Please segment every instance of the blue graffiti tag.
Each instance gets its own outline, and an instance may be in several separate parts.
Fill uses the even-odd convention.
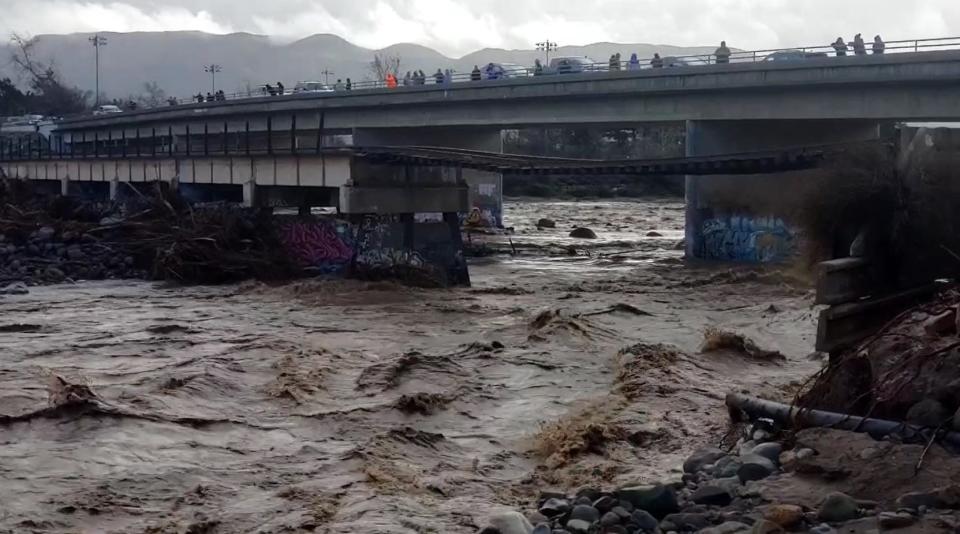
[[[777,263],[788,259],[795,253],[796,233],[782,219],[775,217],[756,217],[741,215],[732,215],[708,219],[702,223],[698,255],[702,258],[706,259],[763,263]]]

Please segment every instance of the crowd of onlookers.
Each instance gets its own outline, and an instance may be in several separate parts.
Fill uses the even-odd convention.
[[[422,70],[407,71],[401,79],[395,73],[387,73],[379,84],[387,88],[422,86],[430,83],[438,85],[451,85],[454,80],[454,71],[450,69],[438,69],[434,74],[429,76]],[[495,80],[514,76],[517,74],[496,63],[490,63],[482,68],[476,64],[469,75],[469,81]],[[861,34],[857,34],[849,44],[840,36],[831,45],[837,57],[845,57],[851,49],[854,55],[867,55],[867,46]],[[625,70],[630,71],[643,69],[638,54],[633,53],[625,63],[619,52],[610,56],[606,70],[613,71]],[[713,54],[713,63],[718,64],[729,64],[733,53],[723,40]],[[199,93],[193,98],[197,103],[226,101],[227,97],[221,90],[204,94]],[[263,96],[281,96],[287,94],[284,84],[277,81],[275,85],[266,84],[259,90]],[[338,79],[332,87],[326,87],[324,91],[351,91],[355,86],[349,77],[344,80]],[[874,55],[884,54],[887,46],[878,34],[872,44],[872,51]],[[531,72],[524,69],[524,74],[530,73],[535,76],[543,75],[547,70],[538,58]],[[663,68],[666,64],[658,52],[649,61],[649,68]],[[178,103],[175,98],[169,98],[168,103],[172,106]],[[136,104],[132,102],[128,106],[135,110]]]

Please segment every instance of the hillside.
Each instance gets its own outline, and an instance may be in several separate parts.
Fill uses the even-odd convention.
[[[332,70],[331,81],[340,78],[364,79],[370,76],[367,66],[377,51],[357,46],[335,35],[318,34],[290,43],[279,43],[266,36],[243,33],[220,35],[184,31],[165,32],[103,33],[109,43],[101,49],[101,91],[111,98],[122,98],[141,91],[145,82],[156,81],[168,94],[183,96],[209,90],[211,80],[202,67],[213,62],[223,66],[217,78],[217,87],[231,93],[278,80],[290,87],[299,80],[323,80],[323,70]],[[449,58],[429,48],[414,44],[395,44],[381,51],[402,57],[401,71],[420,69],[432,74],[437,68],[453,68],[460,72],[468,72],[476,64],[480,65],[490,62],[505,62],[529,65],[542,54],[533,50],[484,49],[460,58]],[[36,54],[39,59],[53,62],[70,84],[92,90],[94,86],[94,50],[88,41],[90,34],[37,36]],[[618,51],[625,59],[635,52],[641,57],[651,57],[655,51],[665,55],[708,54],[714,47],[677,47],[665,45],[598,43],[589,45],[561,47],[557,55],[586,55],[602,62]],[[0,46],[0,77],[15,75],[7,60],[14,50],[5,44]]]

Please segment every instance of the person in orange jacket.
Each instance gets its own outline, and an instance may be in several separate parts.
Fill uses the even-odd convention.
[[[398,87],[398,83],[397,79],[395,75],[391,73],[387,73],[385,80],[387,88],[393,89]]]

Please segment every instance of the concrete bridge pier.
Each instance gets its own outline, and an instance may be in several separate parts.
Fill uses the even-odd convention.
[[[475,128],[459,127],[398,127],[396,128],[358,128],[353,130],[353,145],[358,146],[421,146],[454,148],[499,153],[504,152],[500,127]],[[471,169],[459,169],[460,176],[468,188],[468,197],[467,206],[460,213],[462,217],[479,216],[481,225],[503,227],[503,174]]]
[[[785,261],[798,252],[801,239],[798,227],[804,200],[811,195],[830,194],[824,179],[829,172],[821,168],[786,172],[737,175],[686,176],[686,256],[691,259],[699,259],[764,263]],[[875,140],[887,135],[892,124],[874,120],[746,120],[686,121],[686,155],[691,156],[729,154]]]
[[[377,164],[355,158],[352,165],[350,182],[340,189],[340,211],[351,219],[357,229],[355,257],[352,268],[354,274],[362,278],[402,278],[413,283],[444,286],[469,285],[470,281],[461,240],[459,215],[468,209],[468,189],[459,169],[446,167],[425,167]]]

